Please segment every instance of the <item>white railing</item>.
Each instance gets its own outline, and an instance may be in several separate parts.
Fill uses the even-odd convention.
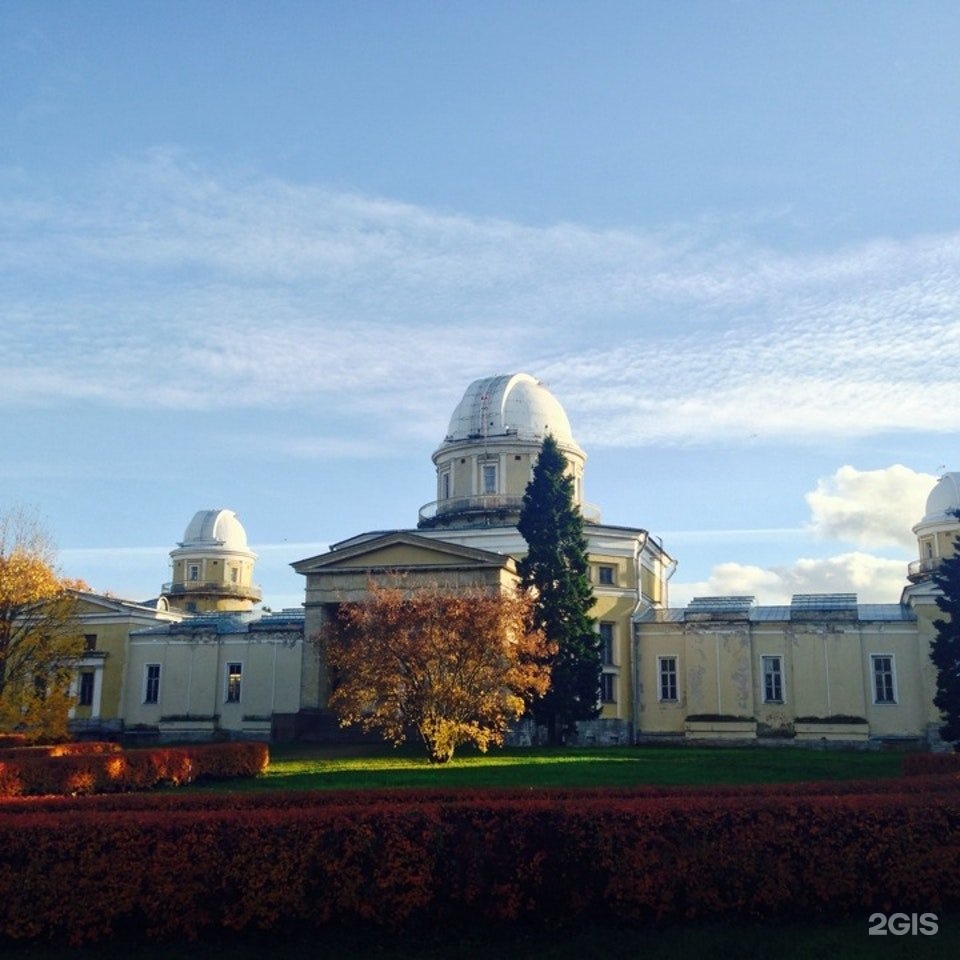
[[[428,523],[440,517],[487,513],[519,513],[522,507],[523,496],[500,494],[484,494],[467,497],[457,497],[431,502],[422,506],[419,511],[419,521]],[[587,503],[581,503],[580,508],[584,520],[589,523],[599,523],[601,514],[597,506]]]

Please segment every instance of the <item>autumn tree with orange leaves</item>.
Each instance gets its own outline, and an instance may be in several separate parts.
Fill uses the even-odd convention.
[[[77,599],[72,589],[86,587],[82,583],[59,578],[55,568],[55,551],[49,536],[35,516],[22,510],[12,510],[0,515],[0,729],[22,731],[31,739],[60,739],[66,737],[68,712],[72,702],[69,691],[77,661],[83,653],[84,641],[77,617]]]
[[[367,730],[380,730],[387,739],[399,744],[414,730],[425,744],[431,763],[449,762],[459,744],[473,743],[482,751],[502,742],[509,722],[523,715],[532,698],[544,695],[549,685],[549,669],[545,664],[552,652],[542,632],[530,630],[530,600],[522,594],[496,594],[478,589],[452,591],[436,586],[413,588],[401,584],[385,587],[370,583],[365,601],[341,604],[336,617],[325,625],[318,640],[336,683],[329,702],[343,725],[359,723]]]

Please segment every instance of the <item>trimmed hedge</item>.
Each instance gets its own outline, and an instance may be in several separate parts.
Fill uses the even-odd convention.
[[[90,798],[88,803],[41,802],[29,813],[27,800],[0,806],[0,937],[10,940],[46,938],[78,944],[124,935],[183,939],[226,931],[318,929],[326,924],[359,922],[398,930],[447,929],[479,923],[659,922],[711,917],[838,916],[890,910],[938,912],[960,906],[960,792],[955,789],[863,795],[751,790],[710,795],[632,796],[622,790],[523,795],[520,791],[401,795],[366,794],[367,803],[337,793],[188,798],[138,798],[151,803],[140,809],[100,809],[93,801],[116,803],[127,798]]]
[[[159,747],[122,751],[82,752],[59,755],[27,750],[14,751],[12,756],[0,760],[0,797],[37,795],[82,794],[145,790],[164,784],[181,785],[202,778],[245,777],[254,776],[264,771],[269,761],[268,747],[260,741],[180,747]]]
[[[72,741],[55,744],[37,745],[0,746],[0,760],[30,757],[53,757],[98,754],[113,754],[123,752],[121,747],[117,742],[103,741]]]

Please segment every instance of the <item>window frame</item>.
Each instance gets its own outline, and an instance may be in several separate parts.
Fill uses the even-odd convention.
[[[93,707],[96,678],[94,670],[80,670],[78,676],[77,699],[77,705],[83,707]]]
[[[616,566],[609,564],[598,564],[597,583],[601,586],[616,586]]]
[[[499,490],[499,461],[487,459],[479,461],[479,478],[480,494],[483,496],[492,496],[497,494]],[[492,477],[492,489],[488,489],[487,478],[489,470]]]
[[[150,662],[144,664],[143,697],[142,704],[158,704],[160,697],[160,686],[162,674],[162,665],[158,662]],[[155,676],[151,676],[151,669],[156,668]]]
[[[784,655],[776,654],[761,654],[761,678],[762,690],[761,702],[767,704],[782,704],[786,702],[785,692]],[[771,680],[775,686],[771,692],[770,684]],[[776,667],[768,672],[768,665]]]
[[[616,624],[611,621],[598,621],[598,634],[600,638],[601,665],[607,667],[613,667],[617,666],[616,659]]]
[[[891,653],[870,653],[871,679],[874,705],[884,706],[897,705],[899,701],[895,656]],[[884,697],[880,697],[881,690],[878,681],[882,675],[885,680],[884,687],[889,686],[889,690],[883,689]],[[889,668],[881,673],[878,667],[882,661],[887,661]]]
[[[665,703],[679,703],[679,658],[675,655],[659,655],[657,659],[658,695],[658,702]],[[665,695],[665,690],[668,695],[670,691],[664,681],[672,682],[672,688],[673,696]],[[668,669],[668,664],[672,664],[672,669]]]
[[[231,704],[241,704],[243,681],[243,661],[231,661],[225,664],[224,687],[224,703]]]
[[[604,671],[600,677],[600,700],[601,704],[617,704],[616,690],[618,674],[611,671]]]

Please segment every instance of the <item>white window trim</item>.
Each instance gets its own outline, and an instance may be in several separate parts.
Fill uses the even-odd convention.
[[[676,655],[661,655],[657,657],[657,682],[658,702],[663,703],[680,703],[679,675],[679,657]],[[676,694],[675,698],[668,698],[663,696],[663,662],[668,660],[673,661],[674,667],[673,671]]]
[[[83,668],[79,670],[77,677],[77,706],[92,708],[94,704],[96,681],[96,671],[88,668]],[[83,695],[84,679],[89,676],[89,703],[83,703]]]
[[[243,692],[243,662],[234,660],[226,663],[224,673],[224,683],[223,702],[226,704],[238,704],[242,702]],[[231,667],[239,667],[239,695],[236,700],[230,700],[230,685]]]
[[[479,492],[481,496],[496,495],[499,491],[500,467],[499,460],[490,458],[492,459],[481,459],[478,464],[479,470]],[[493,490],[487,490],[485,481],[486,471],[489,467],[493,472]]]
[[[149,662],[144,664],[142,696],[142,703],[146,705],[159,704],[160,700],[160,688],[163,673],[162,666],[159,662]],[[150,682],[149,672],[151,667],[157,667],[156,690],[156,699],[150,700],[148,697]]]
[[[894,653],[870,653],[870,660],[872,695],[873,704],[877,706],[895,706],[899,704],[899,694],[896,661]],[[892,700],[878,700],[878,694],[876,661],[882,658],[890,660],[890,674],[892,682]]]
[[[772,704],[781,705],[787,703],[784,663],[784,659],[783,655],[777,654],[760,654],[760,663],[761,702]],[[778,698],[767,698],[766,682],[767,676],[765,666],[767,660],[779,662],[778,672],[780,691],[781,696]]]

